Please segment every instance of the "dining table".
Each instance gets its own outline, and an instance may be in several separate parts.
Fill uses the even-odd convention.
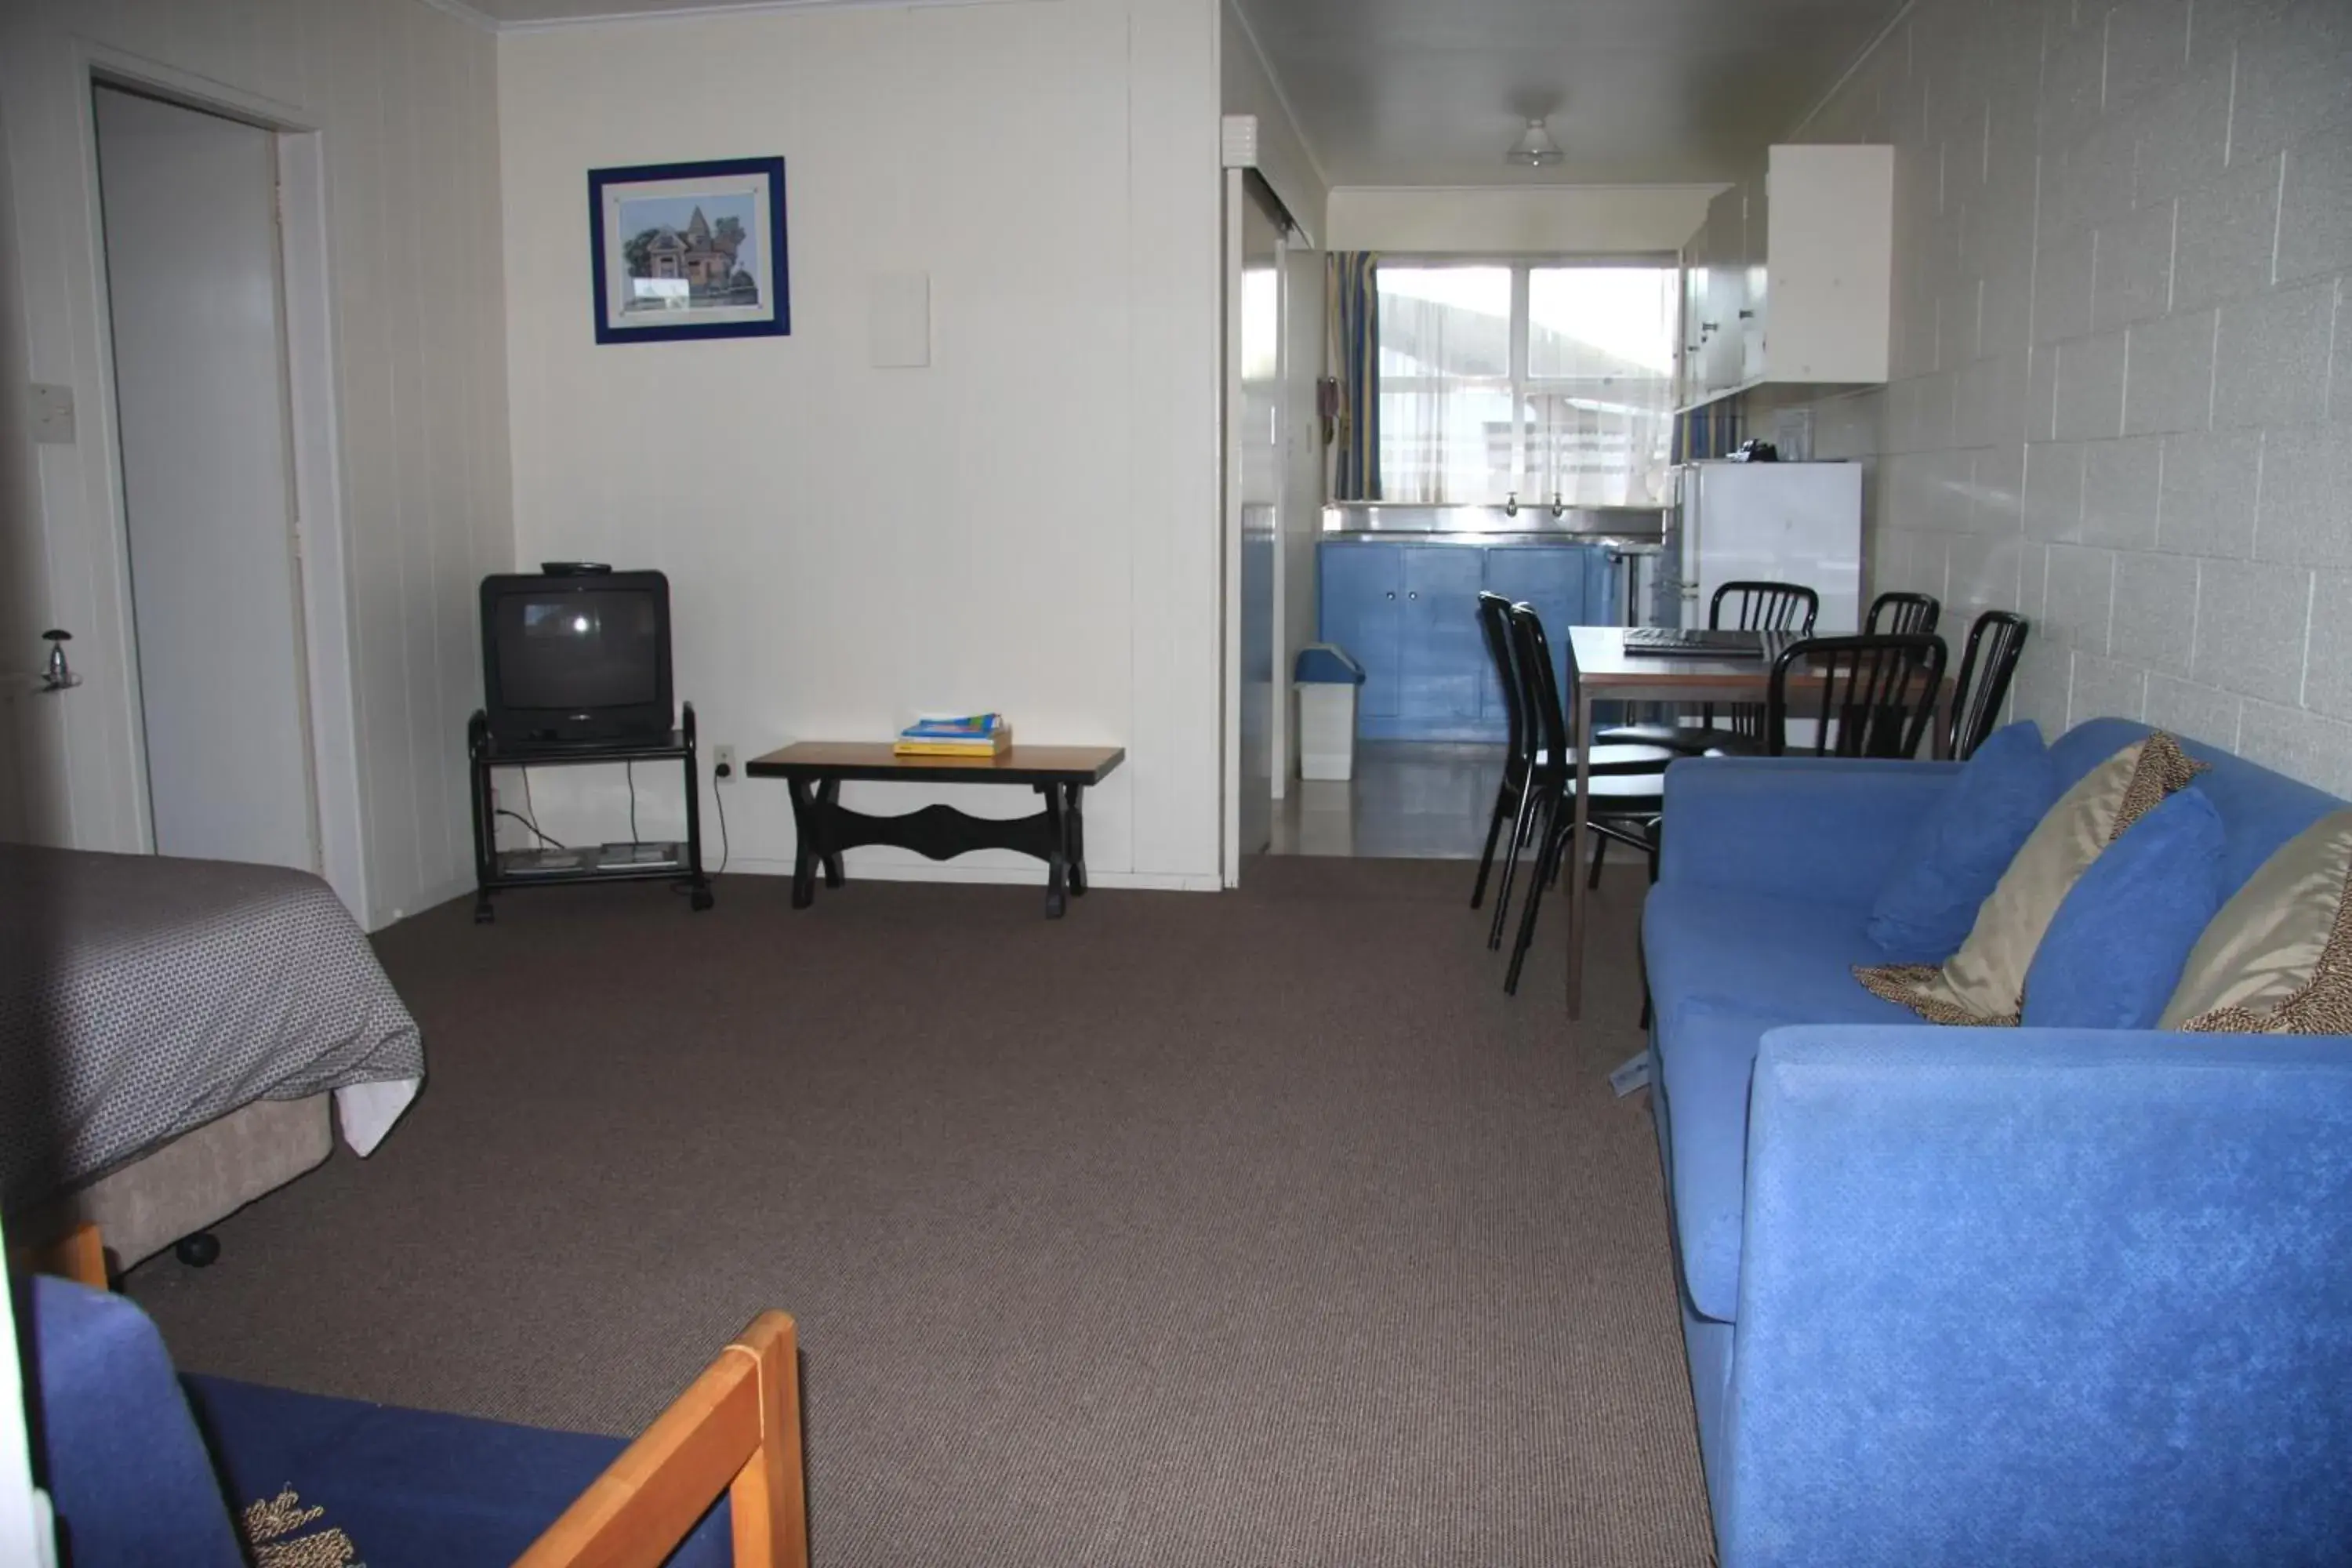
[[[1590,772],[1596,704],[1654,702],[1682,710],[1710,703],[1765,704],[1772,666],[1785,635],[1764,633],[1759,657],[1664,657],[1628,651],[1624,626],[1578,626],[1569,628],[1569,717],[1575,755],[1572,824],[1564,863],[1572,868],[1583,866],[1588,853]],[[1571,1021],[1582,1016],[1585,942],[1591,910],[1585,875],[1563,876],[1568,900],[1567,1009]],[[1789,689],[1793,708],[1806,695],[1819,701],[1824,679],[1799,663],[1790,670]],[[1937,695],[1939,720],[1930,729],[1940,739],[1947,728],[1940,716],[1948,702],[1950,685],[1946,680]]]

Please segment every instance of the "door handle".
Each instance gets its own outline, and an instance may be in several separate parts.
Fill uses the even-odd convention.
[[[53,628],[43,633],[43,637],[49,645],[49,651],[46,659],[40,689],[44,692],[55,692],[68,689],[81,684],[81,677],[70,668],[67,658],[64,644],[71,639],[71,634],[62,629]]]
[[[1393,602],[1397,596],[1395,591],[1388,591],[1385,595],[1385,600]]]
[[[1418,600],[1418,595],[1417,591],[1408,591],[1408,600]]]

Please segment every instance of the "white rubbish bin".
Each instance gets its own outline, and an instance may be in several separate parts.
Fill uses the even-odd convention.
[[[1294,668],[1294,689],[1297,699],[1299,769],[1301,779],[1315,781],[1346,781],[1352,778],[1358,689],[1365,678],[1362,667],[1342,649],[1330,644],[1314,644],[1301,649]]]

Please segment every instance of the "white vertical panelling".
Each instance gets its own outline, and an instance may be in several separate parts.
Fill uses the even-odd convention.
[[[720,15],[646,24],[507,33],[499,42],[517,555],[658,567],[671,575],[677,695],[695,702],[704,742],[762,750],[793,739],[883,736],[926,705],[997,705],[1027,740],[1125,744],[1129,762],[1088,799],[1089,859],[1106,874],[1191,885],[1217,876],[1218,14],[1215,0],[1068,0],[1063,4]],[[584,175],[592,167],[772,153],[786,159],[792,335],[776,339],[598,346],[588,310]],[[873,276],[909,270],[931,279],[935,353],[923,370],[877,370],[867,358],[865,302]],[[619,838],[627,829],[622,780],[583,767],[534,784],[544,823],[558,837]],[[727,786],[734,865],[757,870],[789,864],[793,829],[782,789],[751,781]],[[674,786],[640,774],[642,828],[666,833],[679,816]],[[942,792],[853,784],[849,795],[892,811]],[[925,862],[882,848],[857,857],[901,874],[934,874]],[[1024,810],[1003,790],[958,792],[978,812]],[[1003,871],[1032,878],[1035,863],[1009,858]]]
[[[8,558],[36,563],[0,631],[18,637],[22,622],[69,626],[89,684],[56,705],[58,796],[37,804],[27,831],[56,841],[123,851],[144,847],[116,481],[110,456],[112,412],[104,406],[103,297],[87,109],[89,60],[265,110],[264,118],[320,132],[326,167],[353,685],[371,925],[454,894],[470,879],[462,772],[464,722],[477,689],[473,577],[511,555],[511,489],[508,473],[494,39],[419,0],[23,0],[0,9],[0,115],[10,178],[0,305],[24,334],[23,363],[9,377],[72,386],[82,413],[78,445],[37,448],[32,487],[8,494]],[[31,656],[12,644],[0,664],[15,668]]]
[[[2352,29],[2343,0],[2268,0],[2247,5],[2160,0],[1921,0],[1796,138],[1897,145],[1896,377],[1884,392],[1818,407],[1821,451],[1895,465],[1895,454],[1948,453],[1975,478],[1968,508],[1929,505],[1900,474],[1880,486],[1868,548],[1876,588],[1944,589],[1955,631],[1983,606],[2017,607],[2037,621],[2017,689],[2016,710],[2052,728],[2104,711],[2144,714],[2342,793],[2352,793],[2352,721],[2336,626],[2352,617]],[[1948,426],[1930,416],[1947,377],[1958,389]],[[1975,331],[1946,329],[1963,317],[1974,299]]]

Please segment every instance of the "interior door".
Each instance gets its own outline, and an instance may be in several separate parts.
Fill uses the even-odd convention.
[[[274,135],[253,126],[102,86],[95,90],[106,264],[145,763],[157,852],[318,869],[318,833],[308,731],[293,502]]]
[[[1242,854],[1261,853],[1269,844],[1274,795],[1275,727],[1286,707],[1276,698],[1280,572],[1280,516],[1285,459],[1281,430],[1283,321],[1281,260],[1283,226],[1245,183],[1242,206],[1239,308],[1239,407],[1234,458],[1239,471],[1241,552],[1241,742],[1239,842]]]
[[[1225,171],[1223,211],[1223,876],[1227,886],[1238,883],[1243,857],[1262,852],[1270,843],[1274,794],[1274,726],[1285,708],[1276,698],[1276,658],[1280,641],[1281,506],[1282,221],[1241,169]]]

